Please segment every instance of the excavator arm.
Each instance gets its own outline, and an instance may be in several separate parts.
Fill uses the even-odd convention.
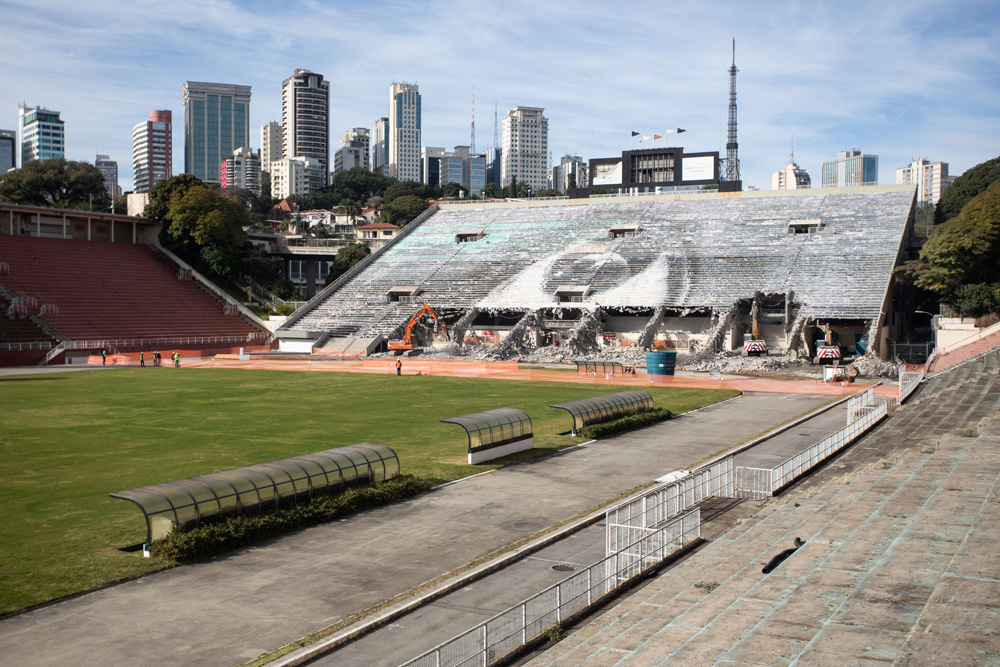
[[[440,326],[442,331],[447,339],[450,340],[450,336],[443,321],[432,307],[425,303],[420,310],[415,313],[408,321],[404,329],[404,334],[401,341],[389,341],[389,349],[402,350],[408,350],[413,348],[413,344],[411,335],[413,328],[422,317],[428,316],[434,319]]]

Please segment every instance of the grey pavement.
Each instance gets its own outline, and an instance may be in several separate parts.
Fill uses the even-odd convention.
[[[414,499],[313,528],[204,562],[163,572],[0,620],[0,653],[8,665],[113,665],[152,661],[163,667],[189,664],[231,666],[252,659],[463,566],[494,551],[579,514],[667,472],[690,467],[693,462],[829,402],[829,396],[749,394],[655,426],[472,478]]]
[[[572,571],[588,566],[605,557],[605,525],[602,520],[475,582],[452,592],[309,663],[313,665],[366,665],[370,667],[395,667],[570,576]],[[738,465],[763,466],[772,467],[846,426],[846,404],[842,403],[737,455]]]

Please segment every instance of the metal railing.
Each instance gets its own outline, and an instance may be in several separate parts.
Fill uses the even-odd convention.
[[[901,369],[899,379],[899,404],[903,403],[909,395],[913,393],[924,379],[926,372],[922,369],[917,372],[906,372]]]
[[[577,614],[598,604],[622,585],[653,567],[700,536],[700,510],[694,510],[654,530],[605,558],[515,605],[407,662],[401,667],[470,667],[474,665],[486,667],[497,663]]]
[[[286,301],[275,295],[250,277],[240,274],[237,279],[237,284],[250,291],[252,295],[256,297],[267,305],[276,310],[279,306],[292,306],[293,312],[305,305],[306,301]]]
[[[746,498],[759,499],[770,496],[803,474],[842,449],[887,416],[887,404],[881,403],[877,405],[863,407],[859,416],[846,427],[797,454],[771,469],[745,468],[739,475],[742,481],[748,483],[746,487],[737,486],[737,493]]]
[[[46,355],[44,359],[39,365],[46,365],[54,358],[67,349],[67,342],[60,342],[56,347],[50,349]]]
[[[165,347],[187,345],[204,345],[260,342],[268,339],[268,334],[261,332],[253,332],[243,336],[237,335],[192,337],[117,339],[74,341],[66,341],[60,344],[66,350],[98,349],[107,349],[133,347]]]
[[[0,350],[7,351],[19,351],[42,350],[51,349],[54,344],[50,341],[43,341],[39,342],[22,342],[0,343]]]
[[[611,555],[637,539],[641,535],[675,515],[688,510],[709,497],[735,497],[734,456],[729,456],[707,466],[656,487],[639,497],[618,505],[605,513],[606,535],[606,555]]]

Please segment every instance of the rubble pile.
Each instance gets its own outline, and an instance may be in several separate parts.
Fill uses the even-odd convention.
[[[513,360],[527,357],[535,348],[531,345],[532,332],[540,327],[540,309],[527,312],[510,331],[508,335],[499,343],[485,350],[482,355],[475,355],[479,358],[495,360]]]
[[[870,378],[887,378],[896,379],[898,376],[900,360],[881,361],[875,354],[868,353],[856,359],[852,364],[858,369],[860,376]]]
[[[568,353],[580,356],[590,356],[600,351],[598,339],[600,331],[600,309],[592,309],[584,312],[579,323],[567,341]]]

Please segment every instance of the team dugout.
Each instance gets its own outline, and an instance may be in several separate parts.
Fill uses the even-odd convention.
[[[166,536],[175,527],[181,530],[189,530],[207,522],[220,520],[224,518],[273,510],[320,495],[338,492],[347,487],[382,481],[397,476],[400,470],[399,458],[390,447],[378,444],[360,443],[339,448],[158,484],[110,493],[110,497],[134,502],[143,511],[147,526],[147,545]]]
[[[551,405],[548,407],[567,410],[573,417],[573,436],[577,429],[590,424],[603,422],[624,416],[630,411],[645,411],[653,408],[653,398],[647,391],[626,391]]]
[[[511,408],[499,408],[441,420],[440,422],[458,424],[466,430],[469,442],[468,453],[468,464],[474,464],[504,456],[513,453],[533,448],[533,434],[531,418],[523,410]]]

